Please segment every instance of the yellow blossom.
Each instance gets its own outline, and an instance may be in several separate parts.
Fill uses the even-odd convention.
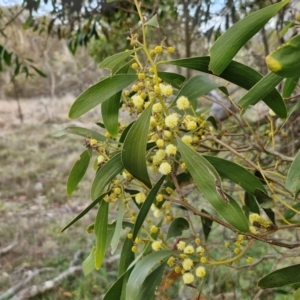
[[[193,262],[190,258],[187,258],[183,260],[182,265],[183,269],[186,270],[191,270],[193,266],[194,263]]]
[[[165,118],[165,125],[170,128],[174,128],[178,126],[179,118],[177,114],[175,113],[174,113],[170,115]]]
[[[177,266],[174,268],[175,273],[177,273],[177,274],[181,273],[181,267]]]
[[[206,251],[205,250],[202,246],[198,246],[196,249],[196,252],[202,254]]]
[[[176,102],[177,108],[181,110],[186,110],[188,107],[189,109],[190,103],[187,97],[183,96],[182,96],[178,98]]]
[[[159,232],[158,231],[158,228],[154,225],[153,224],[150,228],[150,232],[155,233]]]
[[[140,108],[142,107],[144,103],[144,99],[139,95],[135,95],[131,97],[133,103],[135,107]]]
[[[162,46],[157,46],[154,48],[154,52],[157,54],[161,53],[163,49]]]
[[[137,237],[136,238],[134,242],[137,244],[140,244],[142,242],[141,238]]]
[[[168,46],[167,51],[169,54],[173,54],[175,52],[175,48],[173,47],[169,47]]]
[[[156,199],[156,201],[160,202],[164,200],[162,199],[164,199],[162,194],[157,194]]]
[[[153,217],[160,218],[162,215],[162,210],[161,212],[158,208],[157,210],[155,210],[153,214],[155,216]]]
[[[184,253],[189,254],[193,254],[195,251],[194,247],[191,245],[189,245],[184,248]]]
[[[183,241],[179,241],[176,246],[178,250],[179,250],[183,251],[186,245],[187,244]]]
[[[160,139],[159,138],[156,142],[156,145],[160,148],[164,147],[164,140]]]
[[[188,273],[183,274],[182,279],[183,277],[183,282],[186,284],[190,284],[194,282],[195,278],[193,274],[188,272]]]
[[[193,130],[197,128],[197,123],[194,121],[189,121],[186,126],[187,129],[189,130]]]
[[[171,267],[173,267],[175,263],[175,258],[172,256],[168,259],[167,264]]]
[[[132,245],[131,251],[133,252],[137,252],[138,248],[135,244],[133,247]]]
[[[135,199],[138,204],[141,204],[145,202],[146,196],[144,193],[138,193],[137,195],[136,193]]]
[[[105,157],[103,155],[99,155],[97,158],[98,165],[99,164],[100,164],[104,162],[105,161]]]
[[[249,256],[249,258],[248,256],[246,260],[248,264],[251,264],[253,262],[253,258]]]
[[[240,254],[241,250],[241,249],[237,247],[237,248],[234,249],[234,253],[237,255]]]
[[[200,260],[201,263],[206,263],[207,262],[207,258],[205,257],[201,257]]]
[[[200,238],[196,238],[195,241],[195,242],[198,246],[201,242]]]
[[[128,239],[132,239],[133,235],[132,233],[128,233],[127,236]]]
[[[155,241],[153,242],[152,243],[152,249],[155,251],[157,251],[161,249],[162,247],[162,242],[160,241]]]
[[[190,145],[192,142],[192,137],[188,135],[184,135],[181,139],[184,143]]]
[[[159,103],[155,103],[152,108],[152,111],[156,113],[158,113],[162,112],[162,105]]]
[[[114,193],[118,195],[121,194],[122,190],[120,187],[116,187],[115,189],[114,187]]]
[[[163,135],[167,138],[171,138],[172,137],[172,133],[170,131],[166,130],[163,132]]]
[[[175,145],[171,144],[167,145],[167,146],[165,150],[167,155],[175,155],[177,151],[177,147]]]
[[[196,269],[196,273],[195,271],[197,277],[201,277],[202,278],[206,276],[206,271],[204,267],[200,266]]]
[[[229,248],[230,247],[230,243],[229,242],[225,242],[224,245],[225,248]]]
[[[167,162],[164,162],[160,164],[159,168],[159,172],[164,175],[165,175],[169,174],[172,170],[172,169],[171,165]]]
[[[92,146],[96,145],[98,141],[95,139],[90,139],[90,145]]]

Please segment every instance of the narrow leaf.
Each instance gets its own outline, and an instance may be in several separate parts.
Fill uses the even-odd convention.
[[[286,0],[279,3],[269,6],[265,8],[252,13],[236,23],[227,30],[224,34],[220,36],[212,46],[210,50],[211,60],[209,65],[209,69],[215,74],[220,75],[225,69],[237,53],[246,43],[250,39],[260,30],[261,30],[266,23],[282,8],[289,3],[289,0]]]
[[[158,192],[161,186],[165,179],[165,176],[162,176],[160,179],[154,186],[149,193],[142,206],[136,220],[135,225],[133,232],[133,239],[134,241],[140,229],[143,224],[146,217],[151,207],[152,203],[153,203]]]
[[[220,176],[228,179],[234,182],[239,185],[251,194],[254,195],[255,193],[255,189],[259,189],[266,192],[264,185],[260,181],[257,177],[247,170],[241,166],[237,164],[227,160],[220,158],[211,156],[207,156],[203,156],[216,170]]]
[[[116,225],[113,237],[111,243],[111,254],[115,254],[114,253],[117,248],[120,238],[121,231],[122,227],[123,220],[124,206],[124,202],[122,201],[120,201],[116,223]]]
[[[91,192],[92,200],[96,199],[100,195],[102,194],[107,184],[116,176],[123,170],[123,167],[121,159],[121,154],[119,153],[114,156],[98,171],[92,184]]]
[[[218,174],[214,168],[208,161],[195,151],[185,144],[178,138],[177,139],[178,148],[183,159],[187,166],[188,170],[193,178],[195,183],[199,189],[203,194],[205,198],[226,221],[233,226],[242,232],[249,232],[249,227],[248,222],[242,210],[235,200],[230,197],[230,199],[226,199],[230,202],[226,203],[225,199],[220,194],[217,188],[216,183],[220,186],[220,179],[214,174]]]
[[[137,300],[146,300],[144,299],[151,300],[155,300],[156,298],[155,292],[161,281],[163,276],[165,267],[166,267],[166,263],[163,263],[157,268],[147,276],[142,286],[138,295]]]
[[[115,72],[119,70],[121,65],[124,64],[127,58],[137,50],[129,50],[127,51],[121,52],[113,55],[107,58],[99,64],[99,68],[102,69],[108,69],[110,70],[112,75],[116,73]]]
[[[75,101],[71,107],[69,113],[69,118],[74,119],[79,117],[92,109],[96,106],[102,103],[107,100],[111,97],[136,80],[137,76],[132,74],[119,74],[113,76],[109,78],[105,78],[82,93]]]
[[[256,84],[239,100],[237,104],[243,108],[244,109],[245,109],[250,105],[254,105],[268,95],[283,79],[283,78],[271,72],[264,77]],[[274,111],[275,113],[279,115],[279,116],[284,114],[285,118],[287,114],[286,106],[282,99],[281,104],[281,108],[277,108],[283,110],[281,111]]]
[[[31,65],[31,68],[34,69],[35,72],[42,77],[47,78],[47,74],[46,74],[37,68],[35,66]]]
[[[101,112],[103,121],[106,129],[112,137],[116,138],[118,135],[118,131],[119,127],[118,120],[120,105],[121,92],[118,92],[118,93],[114,95],[107,100],[102,103],[101,108]]]
[[[285,183],[286,188],[290,190],[294,193],[296,199],[300,191],[300,151],[299,151],[290,167],[287,175],[286,184]]]
[[[260,212],[260,210],[256,200],[253,194],[246,190],[245,192],[244,199],[245,206],[249,209],[250,212],[259,214]]]
[[[212,228],[213,221],[209,219],[202,217],[201,218],[202,226],[205,239],[207,241]],[[209,214],[206,210],[202,209],[201,212],[206,213],[204,214]]]
[[[66,134],[74,134],[88,138],[93,138],[99,141],[106,141],[107,139],[106,137],[102,135],[95,131],[80,127],[71,126],[56,132],[56,133],[53,134],[54,137],[58,137],[62,136]]]
[[[189,223],[185,218],[179,217],[180,218],[175,218],[171,223],[169,227],[167,235],[167,239],[171,238],[172,237],[181,236],[183,231],[189,229]]]
[[[231,61],[225,70],[218,76],[224,79],[248,90],[252,88],[256,83],[260,81],[263,77],[260,73],[249,67],[235,61]],[[175,65],[207,73],[212,74],[212,72],[208,70],[208,66],[210,59],[207,55],[203,57],[194,57],[185,59],[173,60],[175,61],[162,62],[162,64],[168,64]],[[285,106],[281,96],[276,89],[273,89],[272,92],[262,99],[279,117],[284,118],[286,117],[285,110]]]
[[[296,283],[300,283],[300,264],[297,264],[274,271],[260,279],[258,283],[258,287],[262,289],[278,287]]]
[[[94,207],[101,201],[102,201],[106,193],[101,195],[95,200],[87,207],[67,225],[60,231],[62,232],[64,231],[80,219],[85,215]]]
[[[88,149],[87,149],[80,155],[80,159],[76,161],[69,175],[67,183],[67,195],[69,195],[70,196],[77,186],[82,179],[84,175],[85,174],[89,164],[91,156],[90,150]]]
[[[297,84],[299,80],[299,76],[297,77],[287,78],[284,83],[282,94],[283,99],[284,98],[286,98],[290,97],[297,86]]]
[[[256,189],[255,192],[255,196],[260,206],[265,209],[269,209],[274,208],[275,204],[274,199],[267,195],[267,193],[259,189]]]
[[[144,24],[147,26],[151,26],[154,27],[159,28],[159,24],[157,18],[157,14],[156,14]]]
[[[110,300],[117,299],[121,299],[122,292],[122,288],[124,284],[124,283],[125,276],[126,278],[133,268],[131,268],[122,274],[114,283],[109,289],[106,293],[103,299],[104,300]]]
[[[95,269],[94,258],[94,256],[95,246],[93,246],[90,253],[87,258],[83,261],[82,266],[84,275],[86,276],[90,273]]]
[[[133,239],[130,239],[126,237],[125,241],[124,241],[121,253],[120,262],[119,260],[118,276],[121,276],[128,268],[131,265],[135,258],[135,256],[131,249],[134,244],[133,243]]]
[[[164,81],[168,83],[174,87],[179,89],[183,86],[182,85],[186,79],[185,77],[181,75],[176,73],[164,72],[158,72],[158,76]]]
[[[109,205],[106,201],[102,201],[98,210],[98,211],[95,222],[94,232],[96,236],[96,248],[94,253],[94,257],[95,267],[97,270],[101,267],[104,257],[106,249],[107,232],[108,218],[108,211]]]
[[[284,214],[284,218],[288,220],[292,218],[296,215],[296,212],[293,210],[289,209],[288,208]],[[300,202],[296,203],[296,204],[292,206],[296,211],[300,211]]]
[[[145,184],[147,187],[151,188],[151,182],[148,174],[146,162],[146,150],[150,119],[152,111],[152,103],[144,110],[135,123],[131,126],[123,144],[122,159],[123,164],[126,170],[134,177]]]
[[[167,259],[174,253],[174,251],[168,250],[163,250],[156,252],[154,252],[146,256],[139,261],[137,263],[130,275],[127,285],[126,300],[136,300],[140,289],[147,276],[157,268]]]

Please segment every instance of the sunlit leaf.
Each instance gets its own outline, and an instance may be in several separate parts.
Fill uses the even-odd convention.
[[[296,283],[300,283],[300,264],[298,264],[287,267],[274,271],[260,279],[258,283],[258,287],[262,289],[278,287]]]
[[[172,237],[181,236],[183,231],[189,229],[189,223],[185,218],[179,217],[177,218],[175,218],[171,223],[169,227],[167,235],[167,239],[168,239]]]
[[[290,97],[297,86],[297,84],[299,80],[299,76],[297,77],[287,78],[284,83],[282,94],[283,99],[284,98],[286,98]]]
[[[108,202],[104,201],[103,200],[100,204],[96,218],[95,223],[94,232],[96,236],[96,246],[95,250],[94,255],[95,268],[98,270],[101,266],[103,261],[106,249],[107,234],[108,216],[108,210],[109,206]]]
[[[126,300],[136,300],[143,283],[148,275],[161,265],[167,259],[174,253],[174,251],[168,250],[163,250],[151,253],[143,258],[139,261],[138,261],[131,274],[128,280],[127,287],[126,296]]]
[[[231,61],[224,71],[218,76],[224,79],[248,90],[252,88],[256,83],[260,81],[263,77],[260,73],[249,67],[235,61]],[[175,65],[190,69],[212,74],[212,72],[208,70],[208,65],[211,58],[207,56],[202,57],[195,57],[171,61],[161,62],[161,64],[168,64]],[[279,117],[284,118],[286,117],[285,110],[285,106],[281,96],[276,89],[273,89],[272,92],[262,99]]]
[[[242,210],[235,200],[231,198],[226,200],[230,202],[228,204],[218,191],[215,180],[219,186],[222,183],[218,177],[217,172],[214,168],[206,159],[191,148],[185,144],[178,138],[177,139],[178,148],[183,159],[187,166],[188,170],[193,178],[196,185],[203,194],[205,198],[226,221],[233,226],[242,232],[249,232],[249,227],[248,222]]]
[[[113,237],[111,243],[111,254],[114,254],[115,250],[116,251],[120,238],[121,231],[122,227],[123,220],[124,206],[124,202],[122,201],[120,201],[116,223],[116,225]]]
[[[129,50],[115,54],[109,57],[108,57],[99,64],[99,68],[102,69],[109,69],[112,75],[116,73],[125,62],[128,57],[136,51],[135,49],[133,50]]]
[[[266,191],[264,186],[258,178],[250,172],[241,166],[228,160],[216,157],[204,155],[203,157],[216,169],[220,176],[228,179],[234,182],[239,185],[254,196],[255,189],[259,189],[265,191]]]
[[[154,15],[154,16],[145,23],[145,25],[154,27],[159,28],[159,24],[157,18],[157,14]]]
[[[211,60],[209,65],[209,69],[215,74],[220,75],[225,69],[237,53],[246,43],[250,39],[260,30],[261,30],[266,23],[282,8],[289,3],[289,0],[286,0],[281,2],[267,7],[259,10],[250,14],[236,23],[232,26],[223,34],[217,39],[210,49]]]
[[[98,171],[92,184],[91,192],[92,200],[96,199],[100,195],[102,194],[107,184],[111,182],[112,179],[120,173],[123,169],[123,167],[120,153],[119,153],[114,156]]]
[[[293,197],[297,198],[297,197],[300,192],[300,151],[299,151],[289,169],[287,176],[285,185],[287,189],[291,190],[294,194],[295,196]]]
[[[56,132],[56,133],[53,134],[54,137],[58,137],[62,136],[66,134],[74,134],[87,138],[93,138],[99,141],[106,141],[107,138],[104,136],[93,130],[90,130],[85,128],[73,126],[71,126]]]
[[[86,149],[80,156],[80,159],[76,161],[69,175],[67,183],[67,195],[71,195],[79,183],[82,179],[84,175],[85,174],[89,164],[91,156],[90,149]]]
[[[136,220],[135,225],[133,232],[133,240],[135,239],[140,229],[143,224],[146,217],[151,207],[152,203],[153,203],[160,188],[163,182],[164,182],[165,176],[162,176],[160,179],[154,186],[149,193],[145,201],[141,207]]]
[[[62,232],[64,231],[80,219],[85,215],[94,207],[101,201],[102,201],[106,193],[101,195],[88,206],[77,216],[60,231]],[[93,228],[92,230],[94,230],[94,225]]]
[[[87,258],[83,261],[82,266],[84,275],[86,276],[90,273],[95,269],[94,258],[94,256],[95,246],[93,246],[90,253]]]
[[[144,299],[151,300],[155,300],[156,298],[155,292],[161,281],[163,276],[165,267],[166,267],[166,263],[163,263],[147,276],[144,282],[141,287],[138,295],[137,300],[146,300]]]
[[[138,118],[135,123],[131,126],[123,144],[122,157],[122,161],[124,166],[127,171],[137,179],[142,182],[148,187],[151,188],[151,182],[148,174],[146,162],[146,147],[148,138],[149,124],[152,111],[152,104],[146,108]]]
[[[79,117],[92,109],[96,106],[102,103],[107,100],[137,79],[137,75],[129,74],[118,74],[111,77],[103,79],[98,83],[92,86],[82,93],[75,101],[72,105],[69,112],[69,118],[74,119]]]
[[[167,72],[158,72],[158,76],[164,81],[168,83],[174,87],[179,89],[181,88],[183,83],[184,83],[186,79],[183,75],[175,73]]]
[[[118,120],[120,105],[121,92],[118,92],[118,93],[111,97],[107,100],[102,103],[101,108],[101,112],[103,121],[106,129],[112,137],[116,138],[118,136],[119,126]]]
[[[264,77],[256,84],[238,101],[238,105],[244,109],[246,109],[249,105],[253,105],[255,104],[271,93],[274,88],[283,80],[283,78],[271,72]],[[283,116],[284,114],[284,119],[287,115],[287,110],[285,104],[281,98],[281,112],[279,112],[279,116]],[[277,112],[273,111],[278,114],[278,110]]]

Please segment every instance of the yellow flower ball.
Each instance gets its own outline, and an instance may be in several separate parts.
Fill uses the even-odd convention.
[[[161,194],[157,194],[156,199],[156,201],[161,202],[164,200],[163,195]]]
[[[188,107],[189,109],[190,103],[187,97],[183,96],[182,96],[178,98],[176,102],[177,108],[181,110],[186,110]]]
[[[150,228],[150,232],[155,233],[159,232],[158,231],[158,227],[157,227],[154,225],[153,224]]]
[[[90,145],[93,146],[97,144],[99,142],[95,139],[90,139]]]
[[[177,147],[175,145],[171,144],[167,145],[167,146],[165,150],[166,154],[170,156],[171,155],[176,155],[177,149]]]
[[[152,111],[156,113],[158,113],[162,112],[162,105],[159,103],[155,103],[152,108]]]
[[[175,258],[172,256],[168,259],[167,264],[171,267],[173,267],[175,263]]]
[[[194,264],[192,260],[189,258],[187,258],[183,260],[182,265],[183,269],[186,270],[191,270]]]
[[[188,272],[188,273],[183,274],[182,279],[183,277],[183,282],[186,284],[190,284],[194,282],[195,278],[193,274]]]
[[[164,147],[164,143],[165,145],[164,140],[160,139],[159,139],[156,141],[156,145],[160,148]]]
[[[170,128],[174,128],[178,126],[179,118],[177,114],[175,113],[174,113],[170,115],[165,118],[165,125]]]
[[[183,241],[179,241],[176,246],[178,250],[179,250],[183,251],[186,246],[186,243]]]
[[[191,245],[189,245],[185,247],[183,252],[186,254],[193,254],[195,251],[194,247]]]
[[[199,246],[196,248],[196,252],[200,254],[202,254],[206,251],[205,250],[202,246]]]
[[[154,48],[154,52],[157,54],[161,53],[163,49],[162,46],[157,46]]]
[[[169,54],[173,54],[175,52],[175,48],[173,47],[169,47],[168,46],[167,51]]]
[[[137,195],[136,193],[135,199],[138,204],[141,204],[145,202],[146,196],[144,193],[138,193]]]
[[[191,136],[187,135],[185,135],[181,138],[182,142],[183,142],[188,145],[190,145],[192,142],[193,141]]]
[[[104,162],[105,162],[105,157],[103,155],[99,155],[97,158],[98,165],[99,164],[100,164]]]
[[[196,276],[202,278],[206,276],[206,271],[204,267],[200,266],[196,269]]]
[[[156,251],[160,250],[162,247],[162,242],[160,241],[156,241],[152,242],[152,246],[151,244],[153,250]]]
[[[172,170],[172,169],[171,165],[167,162],[163,162],[159,167],[159,171],[162,175],[166,175],[170,173]]]
[[[136,108],[140,108],[142,107],[144,103],[144,99],[139,95],[135,95],[131,97],[133,103]]]
[[[193,130],[197,128],[197,123],[194,121],[189,121],[186,126],[187,129],[189,130]]]

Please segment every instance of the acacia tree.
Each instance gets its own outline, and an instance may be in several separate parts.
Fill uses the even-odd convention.
[[[282,251],[299,247],[297,239],[299,203],[295,202],[300,190],[300,155],[295,148],[289,156],[277,151],[284,137],[288,140],[289,130],[287,126],[290,117],[298,108],[298,103],[288,110],[286,104],[298,97],[290,97],[299,79],[299,34],[265,58],[270,71],[265,77],[248,66],[233,60],[238,51],[274,16],[290,2],[286,0],[266,7],[242,19],[227,30],[210,48],[210,55],[172,60],[166,60],[165,55],[173,55],[176,50],[171,46],[165,46],[165,40],[153,47],[148,44],[147,33],[151,27],[158,28],[157,16],[147,19],[139,3],[134,1],[142,26],[127,37],[132,48],[107,58],[100,64],[100,68],[110,69],[110,75],[104,78],[81,94],[70,108],[69,117],[74,120],[100,104],[105,134],[84,128],[68,127],[57,134],[73,133],[86,137],[86,147],[70,173],[67,186],[68,195],[72,194],[95,156],[96,173],[91,189],[91,203],[62,230],[64,231],[95,207],[99,208],[94,222],[86,231],[95,233],[95,244],[83,264],[85,274],[100,268],[109,248],[113,254],[120,243],[122,247],[117,279],[103,299],[170,299],[169,291],[179,286],[184,285],[194,289],[196,299],[209,292],[206,288],[213,270],[223,265],[229,268],[246,268],[261,263],[264,258],[252,256],[248,254],[259,242]],[[219,89],[230,99],[228,90],[203,73],[212,74],[248,91],[234,104],[237,113],[227,110],[232,117],[221,126],[197,100],[213,89]],[[253,284],[262,290],[252,291],[257,299],[264,289],[278,287],[300,282],[300,265],[293,265],[272,272]],[[251,105],[257,103],[261,98],[270,109],[267,126],[250,125],[243,115]],[[185,78],[182,74],[163,71],[163,67],[171,65],[202,72],[190,78]],[[221,232],[225,229],[224,239],[219,245],[211,236],[213,232]],[[119,120],[120,110],[126,113],[135,120],[125,123]],[[185,188],[192,185],[196,197],[192,198]],[[117,211],[116,219],[111,223],[109,215],[110,211]],[[283,80],[285,85],[280,92],[274,88]],[[297,26],[298,20],[293,20],[286,28]],[[292,240],[286,241],[285,236],[290,236]],[[294,294],[297,300],[298,289]]]

